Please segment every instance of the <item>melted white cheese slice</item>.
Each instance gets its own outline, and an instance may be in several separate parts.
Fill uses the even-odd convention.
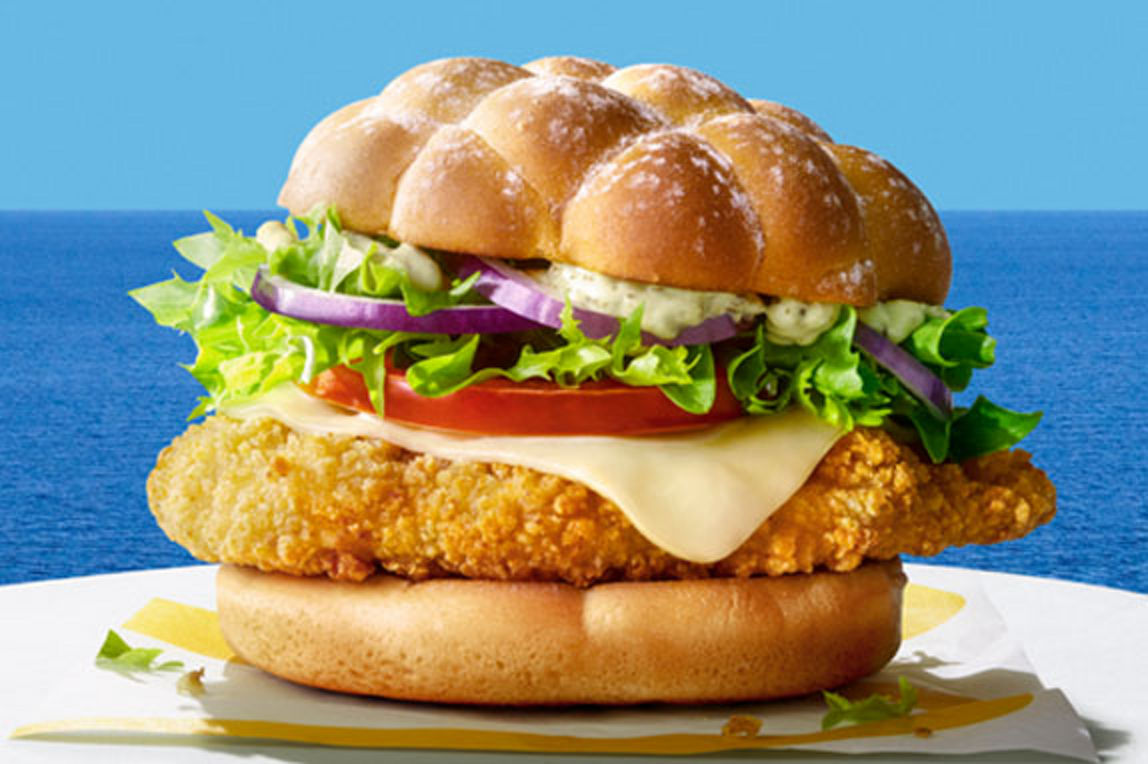
[[[225,409],[225,415],[240,418],[268,416],[300,432],[380,438],[404,448],[443,458],[524,466],[579,481],[616,504],[627,518],[649,541],[676,557],[699,563],[711,563],[730,555],[803,484],[841,433],[799,408],[779,415],[746,417],[704,430],[669,435],[630,437],[590,436],[541,437],[470,435],[404,426],[373,415],[333,406],[288,384],[254,402]]]

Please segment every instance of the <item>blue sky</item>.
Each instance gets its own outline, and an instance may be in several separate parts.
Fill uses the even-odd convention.
[[[0,123],[0,209],[75,209],[270,208],[297,143],[316,120],[343,104],[375,92],[396,74],[422,61],[449,55],[484,55],[520,63],[551,53],[576,53],[624,64],[652,61],[678,63],[709,72],[747,95],[782,101],[814,117],[839,141],[864,146],[889,158],[918,183],[941,209],[1148,209],[1148,3],[1144,2],[687,2],[406,2],[402,3],[306,2],[64,3],[0,2],[0,79],[4,101]]]

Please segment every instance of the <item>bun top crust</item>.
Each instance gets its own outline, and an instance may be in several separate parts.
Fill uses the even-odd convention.
[[[313,128],[296,153],[278,202],[295,214],[305,214],[318,205],[334,204],[347,228],[437,249],[513,259],[539,258],[572,264],[611,276],[692,289],[747,292],[864,306],[894,297],[941,304],[950,288],[951,256],[944,228],[924,195],[890,163],[863,149],[834,143],[809,117],[779,103],[746,99],[716,79],[691,69],[667,65],[640,65],[619,69],[590,59],[564,56],[539,59],[522,67],[481,58],[447,58],[418,66],[397,77],[377,96],[342,107]]]

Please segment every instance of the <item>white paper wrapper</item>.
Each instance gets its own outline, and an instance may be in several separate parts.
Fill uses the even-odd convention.
[[[735,750],[790,749],[848,754],[871,753],[965,754],[1029,749],[1089,761],[1099,760],[1086,729],[1060,690],[1045,688],[972,575],[915,565],[907,567],[911,582],[906,594],[905,639],[899,654],[885,670],[840,692],[856,700],[877,691],[896,697],[898,676],[905,676],[919,691],[918,707],[909,717],[820,730],[826,704],[820,696],[781,702],[716,706],[522,711],[433,706],[343,696],[291,685],[231,659],[211,611],[194,605],[210,601],[210,592],[191,605],[164,591],[140,592],[136,612],[124,612],[121,634],[134,647],[164,647],[163,660],[181,659],[187,669],[203,667],[203,693],[195,696],[178,693],[179,671],[128,676],[87,664],[75,667],[20,718],[27,720],[11,734],[14,738],[73,739],[94,735],[152,740],[155,735],[203,735],[359,747],[683,755]],[[761,723],[754,734],[723,734],[723,728],[736,716],[747,731]]]

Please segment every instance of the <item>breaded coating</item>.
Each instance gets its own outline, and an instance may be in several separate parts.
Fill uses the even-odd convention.
[[[857,429],[839,440],[802,488],[729,557],[710,565],[685,562],[655,547],[634,529],[616,506],[580,483],[525,467],[444,460],[372,439],[301,434],[271,419],[235,420],[217,415],[191,428],[162,452],[148,482],[149,503],[164,531],[198,558],[254,566],[264,570],[360,581],[380,568],[411,578],[451,576],[504,580],[554,580],[586,585],[599,581],[788,574],[821,568],[847,572],[868,558],[887,559],[900,554],[931,555],[953,545],[993,543],[1023,536],[1055,513],[1055,488],[1024,451],[1000,452],[960,464],[932,465],[879,429]]]

